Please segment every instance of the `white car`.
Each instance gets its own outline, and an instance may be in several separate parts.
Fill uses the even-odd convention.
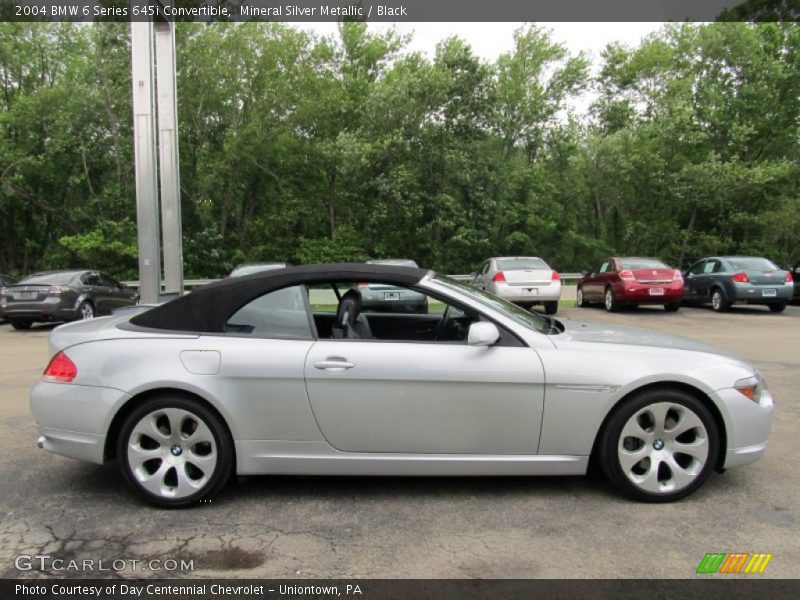
[[[554,270],[540,257],[497,257],[485,260],[476,273],[473,284],[478,287],[525,308],[530,308],[535,305],[543,305],[547,314],[552,315],[557,313],[562,288],[560,274]]]

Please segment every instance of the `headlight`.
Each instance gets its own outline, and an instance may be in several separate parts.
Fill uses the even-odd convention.
[[[762,376],[758,373],[750,377],[738,380],[734,385],[734,388],[740,393],[752,401],[758,404],[762,403],[762,397],[767,389],[766,383]]]

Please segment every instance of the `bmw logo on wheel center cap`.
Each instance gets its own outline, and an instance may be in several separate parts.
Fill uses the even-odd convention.
[[[664,443],[662,439],[658,439],[654,441],[653,446],[655,450],[660,450],[664,448]]]
[[[175,456],[180,456],[182,453],[182,449],[180,445],[176,444],[171,447],[171,453]]]

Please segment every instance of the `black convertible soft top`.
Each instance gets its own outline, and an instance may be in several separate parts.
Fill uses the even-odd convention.
[[[140,327],[179,331],[208,332],[224,332],[227,319],[240,308],[252,300],[274,290],[294,285],[330,282],[357,282],[367,279],[372,282],[407,286],[416,284],[430,272],[426,269],[379,264],[342,263],[307,265],[264,271],[241,277],[228,279],[206,285],[191,293],[149,310],[130,319],[131,324]]]

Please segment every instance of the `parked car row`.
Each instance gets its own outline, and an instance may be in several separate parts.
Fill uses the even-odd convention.
[[[735,304],[765,305],[773,312],[782,312],[790,301],[799,296],[792,271],[781,269],[766,258],[742,256],[721,256],[701,259],[684,272],[675,269],[656,259],[624,257],[612,257],[605,260],[595,271],[586,274],[578,283],[576,294],[577,306],[587,306],[593,303],[602,303],[608,311],[614,311],[624,306],[636,306],[640,304],[662,304],[667,311],[677,311],[681,305],[701,305],[710,304],[715,311],[724,312]],[[794,270],[799,273],[800,262]]]
[[[48,322],[73,321],[92,318],[97,315],[109,315],[114,309],[137,304],[139,296],[137,291],[127,287],[104,273],[91,270],[63,270],[35,273],[24,278],[16,283],[5,281],[0,289],[0,317],[8,320],[15,329],[29,329],[34,322]]]

